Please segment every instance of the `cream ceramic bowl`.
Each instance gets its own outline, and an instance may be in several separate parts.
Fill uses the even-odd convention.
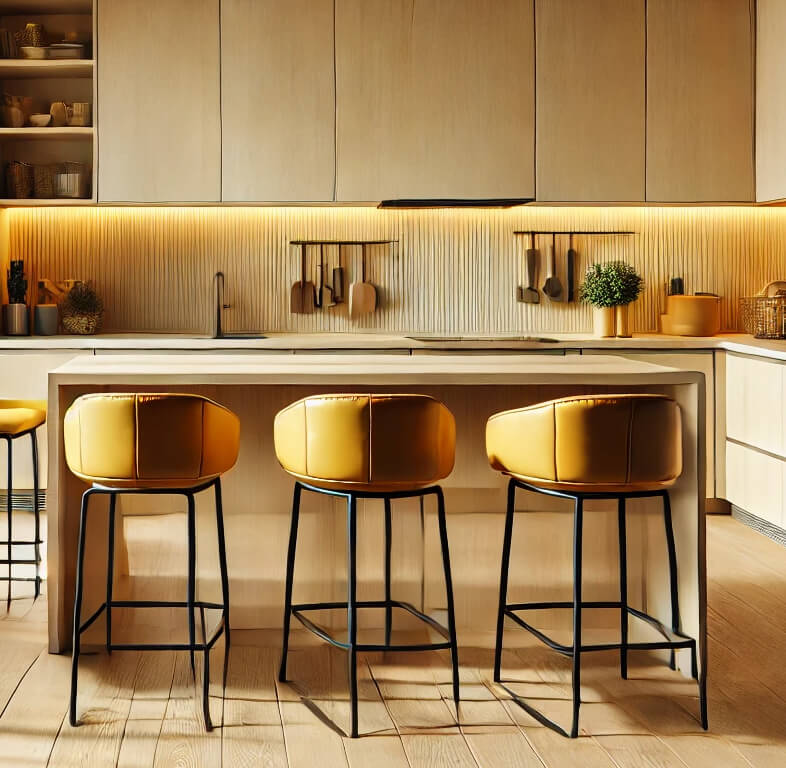
[[[30,115],[29,120],[30,124],[35,127],[44,127],[48,126],[51,120],[51,115],[42,113],[36,113]]]

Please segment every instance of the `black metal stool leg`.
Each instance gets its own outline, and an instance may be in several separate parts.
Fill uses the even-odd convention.
[[[83,591],[83,573],[87,517],[88,507],[91,491],[87,490],[82,497],[77,558],[76,579],[74,610],[71,686],[70,690],[69,721],[72,727],[77,725],[76,707],[77,701],[78,663],[80,652],[80,638],[81,614]]]
[[[203,705],[203,715],[207,731],[212,731],[213,727],[210,714],[209,699],[210,665],[210,652],[205,643],[204,656],[202,693]]]
[[[620,497],[618,501],[619,560],[620,572],[620,635],[621,639],[620,660],[621,677],[627,680],[628,670],[627,664],[628,660],[628,618],[627,595],[627,548],[626,525],[626,497]]]
[[[112,492],[109,496],[108,545],[107,578],[106,595],[106,647],[108,652],[111,653],[112,610],[115,538],[116,502],[116,494]]]
[[[194,609],[196,586],[196,550],[195,500],[192,493],[186,493],[188,504],[187,518],[188,534],[188,572],[187,595],[188,626],[190,651],[190,659],[192,674],[195,679],[195,659],[194,655],[195,635],[195,618]]]
[[[347,620],[349,693],[350,701],[350,736],[355,739],[358,735],[357,666],[357,613],[356,580],[357,508],[356,498],[351,493],[347,501],[348,557],[348,585]]]
[[[298,529],[299,512],[302,487],[299,482],[295,482],[293,494],[293,501],[286,570],[285,591],[285,603],[283,623],[283,631],[282,654],[279,675],[279,682],[287,682],[287,662],[292,602],[293,583]]]
[[[572,691],[573,695],[573,712],[571,732],[570,737],[575,739],[578,735],[579,711],[580,707],[581,646],[582,558],[583,532],[583,501],[582,497],[577,497],[575,503],[574,532],[574,582],[573,619]]]
[[[37,429],[33,429],[30,435],[31,439],[32,457],[33,481],[34,542],[35,575],[34,590],[34,600],[40,596],[41,586],[40,566],[41,562],[40,545],[40,521],[39,496],[39,490]]]
[[[672,629],[677,632],[680,627],[680,619],[675,541],[673,530],[670,500],[668,491],[664,491],[662,495],[665,530],[668,551],[672,620]],[[670,668],[676,669],[675,650],[670,651]],[[694,677],[697,676],[694,669]]]
[[[13,574],[12,561],[12,524],[13,502],[12,498],[13,490],[13,442],[10,437],[6,437],[7,447],[7,550],[8,572],[7,595],[7,610],[10,610],[12,591],[12,578]]]
[[[391,587],[391,561],[392,539],[392,523],[391,502],[390,498],[384,498],[385,522],[385,599],[386,603],[385,614],[385,645],[390,645],[391,639],[392,624]]]
[[[508,485],[506,517],[502,549],[500,581],[499,604],[497,618],[496,637],[493,678],[495,682],[501,682],[501,658],[503,647],[504,623],[507,599],[508,576],[515,507],[516,482],[511,478]]]
[[[460,697],[459,668],[456,631],[452,580],[445,512],[444,495],[441,488],[437,488],[436,492],[438,503],[438,517],[445,581],[448,618],[448,631],[450,636],[452,669],[453,691],[454,701],[458,711]]]
[[[218,477],[215,482],[215,504],[219,563],[221,579],[224,629],[224,640],[225,644],[223,678],[223,687],[226,687],[227,672],[229,659],[230,637],[229,594],[229,586],[223,512],[221,481]]]

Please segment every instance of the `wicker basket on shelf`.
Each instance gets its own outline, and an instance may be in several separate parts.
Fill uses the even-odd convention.
[[[95,334],[100,328],[103,320],[104,310],[103,302],[91,285],[83,282],[76,282],[66,295],[62,298],[59,304],[62,325],[65,332],[70,334],[85,335]]]
[[[777,295],[775,296],[757,296],[740,298],[742,325],[744,332],[757,338],[774,339],[786,339],[786,295]]]
[[[55,195],[55,189],[54,185],[55,175],[60,165],[52,164],[37,164],[33,166],[34,176],[34,185],[33,196],[38,199],[52,199]]]
[[[30,164],[16,161],[7,163],[5,176],[6,184],[6,194],[8,198],[19,199],[23,199],[32,197],[34,188],[34,166]]]

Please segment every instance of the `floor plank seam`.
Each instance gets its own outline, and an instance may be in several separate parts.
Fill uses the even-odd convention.
[[[36,662],[40,657],[42,653],[47,652],[47,648],[44,648],[41,653],[35,656],[15,685],[14,689],[9,696],[7,701],[0,714],[0,720],[2,718],[20,686]]]

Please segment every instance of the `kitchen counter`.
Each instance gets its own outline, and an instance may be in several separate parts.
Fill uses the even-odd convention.
[[[274,413],[304,395],[329,391],[407,391],[428,393],[444,401],[457,417],[457,452],[454,470],[445,482],[459,634],[494,629],[506,487],[506,479],[489,468],[484,447],[485,422],[492,413],[564,395],[621,390],[665,393],[675,398],[682,408],[684,469],[671,494],[678,557],[683,630],[700,639],[702,660],[705,648],[705,387],[703,374],[606,355],[579,356],[480,354],[398,355],[384,354],[280,355],[160,354],[79,355],[49,373],[48,593],[50,650],[58,653],[69,647],[80,495],[86,487],[68,471],[63,458],[62,424],[64,411],[77,395],[89,391],[190,391],[207,395],[236,411],[241,421],[240,458],[223,482],[233,628],[278,628],[281,621],[285,554],[293,483],[277,464],[271,443]],[[159,496],[120,499],[117,506],[123,518],[116,562],[139,569],[155,574],[155,592],[168,595],[182,583],[182,501]],[[562,500],[520,494],[522,536],[517,541],[516,590],[529,599],[553,599],[555,585],[569,590],[571,576],[570,539],[573,521]],[[398,500],[394,517],[394,587],[397,597],[433,611],[444,608],[444,591],[434,535],[434,510],[411,500]],[[334,499],[307,494],[301,524],[304,530],[298,552],[298,589],[311,600],[340,600],[345,591],[345,523]],[[637,509],[654,513],[630,515],[628,534],[643,556],[629,563],[629,594],[666,623],[670,619],[669,584],[658,500],[644,499],[629,503]],[[616,503],[596,500],[587,519],[585,581],[594,600],[614,600],[618,587]],[[363,503],[358,534],[362,543],[359,591],[378,595],[384,540],[376,501]],[[91,515],[86,569],[85,616],[101,602],[105,589],[106,514]],[[209,501],[197,501],[199,592],[207,600],[216,589],[214,559],[215,528]],[[561,628],[562,617],[553,616],[544,623]],[[100,643],[100,620],[90,631]],[[598,616],[599,628],[617,618]],[[681,654],[680,667],[689,671],[689,660]]]
[[[265,338],[230,338],[218,339],[190,334],[125,333],[88,336],[14,337],[0,336],[0,352],[14,351],[78,350],[93,351],[227,351],[291,352],[314,350],[388,350],[408,352],[435,350],[504,350],[540,351],[578,349],[639,350],[724,350],[786,360],[786,340],[757,339],[745,334],[723,334],[712,337],[688,337],[659,334],[636,334],[630,338],[596,338],[589,334],[564,334],[542,333],[535,337],[552,340],[544,343],[520,336],[463,336],[431,334],[404,335],[369,333],[271,333]]]

